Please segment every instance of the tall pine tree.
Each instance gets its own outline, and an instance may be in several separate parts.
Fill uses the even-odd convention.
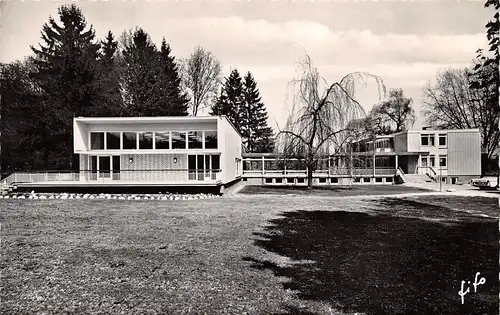
[[[88,29],[86,21],[80,9],[74,5],[60,7],[58,13],[61,26],[51,17],[43,27],[42,36],[43,43],[37,48],[31,47],[34,53],[34,63],[35,69],[32,74],[45,95],[42,106],[40,121],[45,125],[44,136],[49,145],[46,146],[43,159],[45,167],[51,169],[60,169],[77,168],[78,164],[73,153],[72,120],[73,116],[94,116],[96,108],[101,108],[98,95],[103,92],[97,66],[100,46],[94,42],[95,35],[92,25]]]
[[[188,104],[189,100],[186,94],[181,91],[181,81],[175,59],[171,54],[171,50],[170,45],[167,44],[165,39],[163,38],[160,50],[160,54],[163,70],[163,74],[165,82],[164,89],[166,105],[167,110],[166,115],[171,116],[188,116]]]
[[[273,131],[268,125],[268,115],[264,104],[261,100],[260,94],[255,80],[250,72],[248,72],[244,79],[243,87],[244,109],[244,115],[246,116],[242,121],[245,125],[243,133],[246,138],[246,147],[251,152],[272,152],[274,148]]]
[[[241,77],[237,69],[234,69],[226,80],[222,88],[221,93],[217,101],[212,108],[212,112],[209,114],[220,116],[224,115],[228,117],[229,121],[233,124],[243,137],[243,141],[246,142],[244,128],[246,124],[244,110],[243,86]]]
[[[102,91],[101,96],[103,105],[97,116],[123,116],[125,109],[121,95],[119,79],[120,75],[116,58],[118,43],[115,39],[111,31],[109,31],[105,39],[100,42],[101,48],[99,64],[99,69],[103,87],[105,87]]]
[[[122,76],[122,84],[124,91],[124,99],[127,110],[127,115],[132,116],[157,116],[161,111],[161,101],[163,96],[160,92],[162,87],[162,80],[159,78],[160,74],[160,60],[158,50],[146,32],[142,29],[138,29],[133,33],[133,37],[127,44],[122,54],[123,56],[124,70]]]
[[[158,50],[146,32],[141,29],[137,29],[133,34],[132,40],[125,40],[126,43],[122,58],[123,65],[122,85],[124,89],[124,97],[128,115],[133,116],[187,116],[188,98],[181,92],[179,75],[174,58],[171,54],[170,46],[163,39],[160,51]]]
[[[45,169],[42,158],[47,145],[50,145],[45,136],[48,130],[41,120],[44,114],[41,104],[42,96],[41,92],[38,88],[36,83],[30,76],[30,72],[34,70],[32,60],[28,58],[23,62],[16,62],[8,64],[0,64],[0,123],[1,163],[1,171],[6,172],[22,170]]]

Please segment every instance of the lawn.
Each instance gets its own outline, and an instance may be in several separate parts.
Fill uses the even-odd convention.
[[[0,200],[1,240],[0,314],[46,313],[145,314],[329,314],[362,312],[369,314],[498,314],[498,202],[497,198],[431,197],[361,199],[317,197],[308,197],[306,202],[294,196],[243,196],[230,198],[177,201],[64,200]],[[459,294],[461,280],[473,280],[477,271],[487,280],[474,294],[472,287],[462,306]]]
[[[317,196],[336,196],[340,197],[366,195],[392,195],[406,193],[412,193],[429,192],[433,190],[401,185],[362,185],[314,187],[312,190],[304,186],[256,186],[246,186],[238,193],[252,195],[256,194],[273,195],[298,195],[302,196],[306,195]]]

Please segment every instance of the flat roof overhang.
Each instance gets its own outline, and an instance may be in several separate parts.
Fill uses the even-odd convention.
[[[375,155],[376,156],[409,156],[426,154],[430,154],[430,152],[428,151],[422,151],[418,152],[376,152],[375,154],[372,152],[353,152],[353,155],[371,156]],[[346,154],[347,156],[350,154]]]
[[[254,160],[260,159],[263,157],[266,159],[279,159],[276,155],[272,153],[245,153],[241,155],[244,160],[246,158]],[[399,155],[397,156],[411,155],[415,155],[430,154],[430,151],[421,151],[417,152],[375,152],[376,156],[392,156]],[[373,152],[353,152],[352,155],[355,156],[373,156],[374,154]],[[350,153],[341,153],[337,154],[333,154],[328,157],[350,156]],[[294,159],[297,157],[292,157],[289,159]]]
[[[153,123],[182,123],[205,122],[216,122],[219,118],[219,116],[162,116],[160,117],[78,117],[74,118],[74,122],[79,122],[87,124],[130,124]]]

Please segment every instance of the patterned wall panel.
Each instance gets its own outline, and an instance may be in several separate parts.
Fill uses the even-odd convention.
[[[122,171],[120,177],[123,180],[152,181],[184,181],[188,180],[187,169],[187,158],[186,154],[127,154],[121,156],[121,169]],[[128,162],[131,157],[133,161],[133,163]],[[174,158],[177,158],[177,163],[174,163]],[[135,171],[133,172],[126,172],[128,171]]]
[[[89,170],[88,163],[88,155],[82,154],[79,155],[80,170]]]

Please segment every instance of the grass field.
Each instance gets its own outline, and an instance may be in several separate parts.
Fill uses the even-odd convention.
[[[272,195],[298,195],[303,196],[307,195],[316,196],[324,196],[341,197],[365,195],[393,195],[407,193],[416,193],[429,192],[433,190],[400,185],[362,185],[313,187],[313,190],[303,186],[268,186],[246,186],[238,193],[253,195],[257,194]]]
[[[381,198],[369,200],[346,198],[275,196],[243,196],[230,198],[184,201],[53,200],[0,200],[1,240],[0,314],[64,313],[125,314],[344,314],[358,312],[372,314],[498,314],[498,202],[496,198],[477,198],[425,196],[406,198]],[[472,287],[462,306],[459,294],[461,280],[473,280],[477,271],[487,280],[474,294]]]

